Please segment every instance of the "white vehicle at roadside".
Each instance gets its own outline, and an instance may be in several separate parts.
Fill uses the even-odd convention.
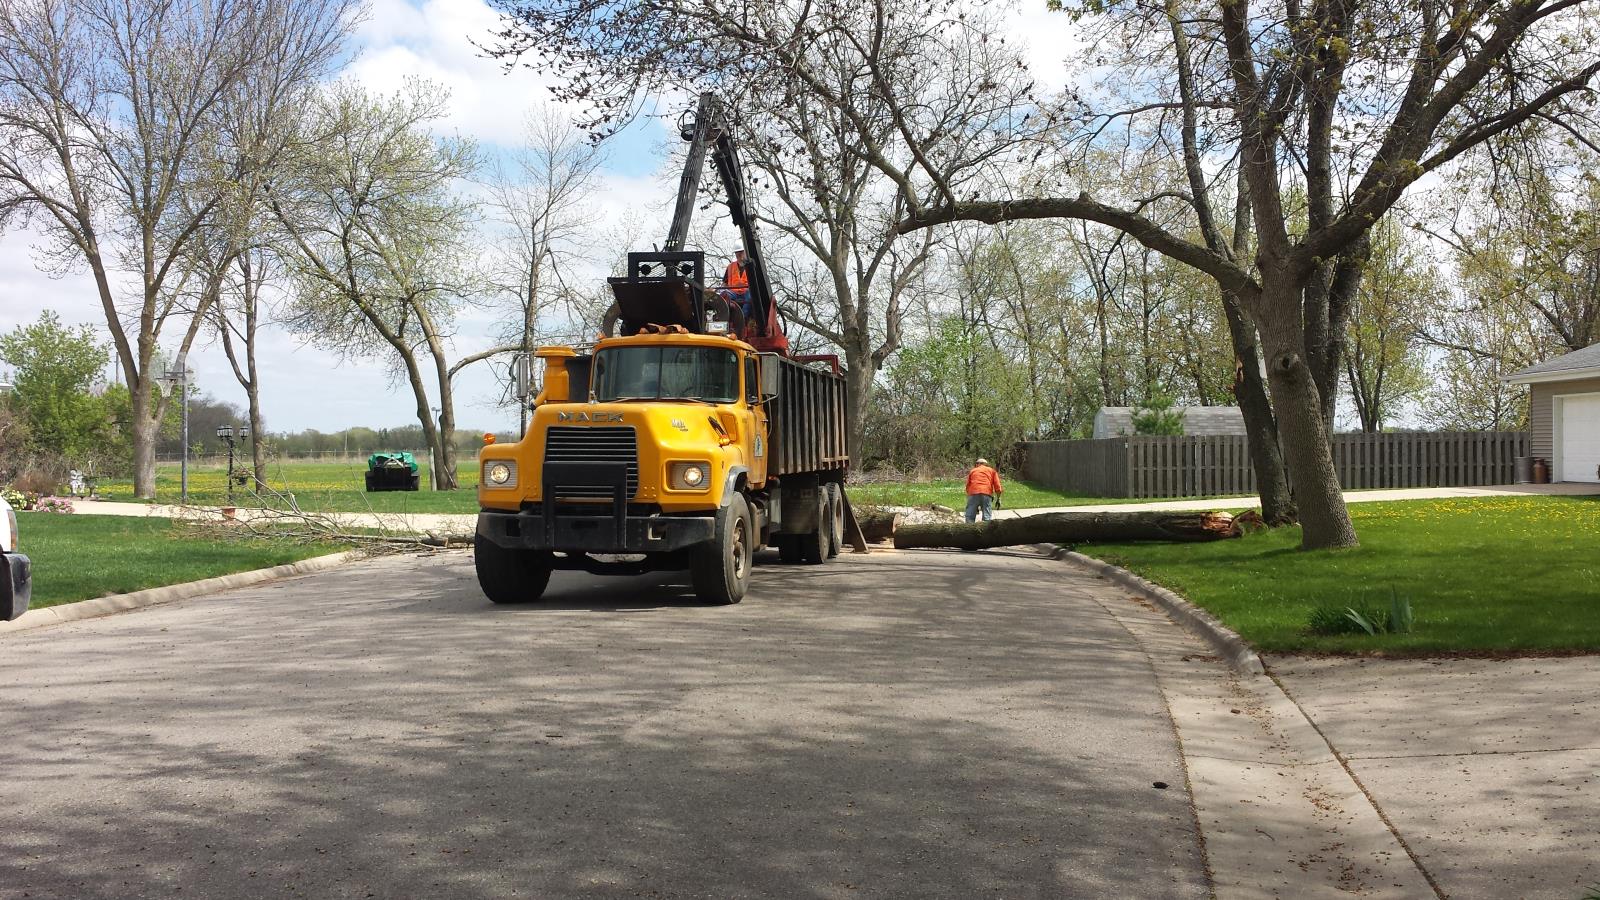
[[[31,599],[31,564],[28,557],[18,552],[19,540],[17,515],[7,501],[0,496],[0,622],[18,618],[27,610]]]

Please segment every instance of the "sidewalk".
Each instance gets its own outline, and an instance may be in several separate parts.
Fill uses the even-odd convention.
[[[1273,675],[1332,745],[1444,895],[1455,898],[1546,897],[1579,898],[1600,885],[1600,833],[1595,826],[1595,811],[1600,805],[1600,656],[1493,660],[1426,659],[1410,660],[1274,658]]]
[[[1577,496],[1600,495],[1600,484],[1572,483],[1543,484],[1521,484],[1479,487],[1454,487],[1345,491],[1344,498],[1347,503],[1515,496]],[[1007,509],[996,510],[994,515],[1017,517],[1055,512],[1203,511],[1256,508],[1261,503],[1256,495],[1188,500],[1172,500],[1023,509],[1019,510]]]
[[[325,516],[347,528],[364,528],[412,534],[441,533],[470,534],[476,527],[476,514],[402,513],[361,513],[335,512],[314,514]],[[75,512],[88,515],[177,518],[196,517],[221,517],[221,508],[81,500],[74,500]],[[264,511],[240,506],[235,514],[239,519],[251,520],[260,517]]]

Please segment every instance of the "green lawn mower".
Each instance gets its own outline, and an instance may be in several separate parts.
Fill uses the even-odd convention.
[[[368,456],[368,469],[365,475],[365,484],[367,492],[390,491],[418,491],[420,486],[420,477],[417,464],[411,452],[375,452]]]

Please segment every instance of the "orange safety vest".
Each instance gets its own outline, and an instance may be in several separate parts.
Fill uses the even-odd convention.
[[[748,289],[748,276],[745,266],[736,261],[730,263],[725,271],[723,279],[725,286],[731,289]]]
[[[1000,493],[1002,489],[999,474],[994,468],[987,466],[976,466],[968,472],[966,490],[967,495],[983,494],[992,495]]]

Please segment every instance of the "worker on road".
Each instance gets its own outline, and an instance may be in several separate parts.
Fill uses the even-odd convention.
[[[978,458],[974,466],[968,471],[966,486],[967,498],[965,517],[966,523],[973,523],[980,512],[985,522],[992,521],[994,501],[1003,491],[999,474],[986,459]]]
[[[749,294],[748,262],[744,248],[740,248],[735,251],[735,259],[729,264],[724,272],[722,294],[729,302],[738,304],[748,322],[751,314]]]

